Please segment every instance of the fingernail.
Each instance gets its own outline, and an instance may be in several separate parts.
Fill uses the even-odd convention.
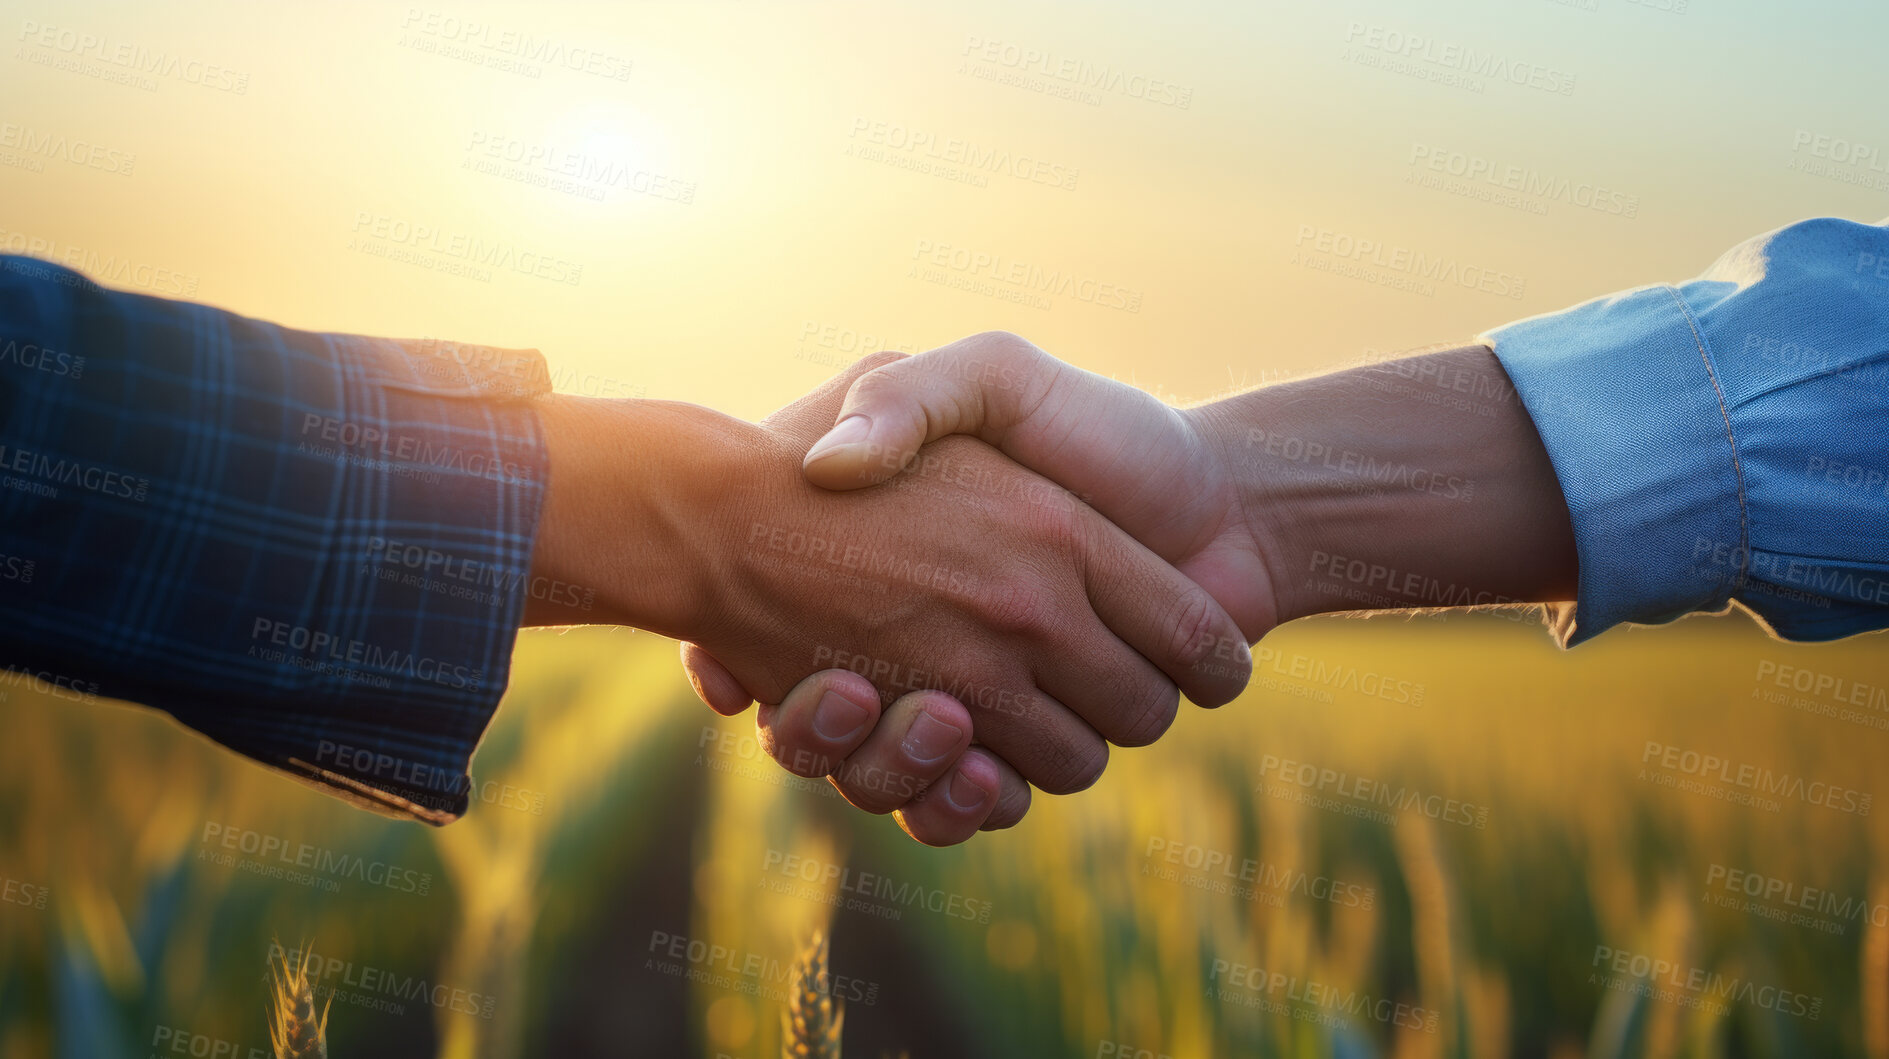
[[[941,721],[928,712],[921,712],[909,730],[903,742],[903,750],[915,763],[925,763],[935,760],[956,747],[963,737],[963,731],[954,725]]]
[[[842,420],[811,447],[804,462],[811,462],[834,454],[847,447],[864,443],[870,434],[871,422],[870,417],[855,414]]]
[[[823,697],[816,708],[813,720],[813,727],[817,735],[829,741],[842,741],[854,735],[865,725],[869,712],[867,708],[835,692],[828,691]]]
[[[989,792],[969,778],[961,770],[954,773],[946,790],[947,800],[958,810],[968,812],[973,811],[980,807],[988,796]]]

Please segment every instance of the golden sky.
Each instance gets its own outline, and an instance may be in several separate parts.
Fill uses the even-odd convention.
[[[1182,399],[1474,332],[1627,286],[1690,276],[1736,240],[1814,214],[1876,220],[1889,213],[1889,161],[1857,150],[1889,141],[1880,123],[1879,5],[1825,5],[1824,13],[1721,0],[1391,3],[921,4],[722,0],[701,3],[469,4],[8,3],[0,87],[0,245],[120,273],[104,276],[308,328],[449,338],[544,350],[561,390],[693,400],[754,418],[802,393],[851,356],[879,347],[923,349],[984,328],[1013,328],[1064,358]]]

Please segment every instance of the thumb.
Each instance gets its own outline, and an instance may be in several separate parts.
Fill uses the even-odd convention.
[[[1054,388],[1064,366],[1028,342],[1008,333],[992,332],[963,339],[927,353],[885,364],[853,380],[833,427],[810,448],[803,462],[804,475],[814,484],[832,490],[853,489],[885,481],[909,465],[924,444],[952,434],[969,434],[1001,447],[1004,435]]]

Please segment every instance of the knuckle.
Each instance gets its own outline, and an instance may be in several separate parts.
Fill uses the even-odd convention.
[[[968,344],[977,349],[980,355],[987,359],[998,359],[1013,367],[1028,362],[1042,353],[1035,345],[1017,334],[1006,330],[989,330],[973,336]]]
[[[1130,723],[1113,737],[1112,741],[1120,746],[1128,747],[1146,746],[1156,741],[1170,728],[1178,714],[1179,699],[1177,689],[1172,685],[1166,685],[1160,693],[1149,702]]]
[[[1029,535],[1058,555],[1075,554],[1075,549],[1086,542],[1086,526],[1082,520],[1080,510],[1072,505],[1056,504],[1023,504],[1015,517]]]
[[[1108,744],[1099,738],[1082,740],[1081,745],[1060,745],[1053,761],[1048,763],[1036,785],[1048,793],[1062,795],[1078,793],[1092,786],[1105,771],[1109,757]]]
[[[885,363],[875,366],[857,379],[852,388],[854,399],[875,399],[890,393],[902,393],[906,387],[898,372],[880,370],[894,362],[888,359]],[[892,356],[903,359],[906,355],[901,352]],[[873,358],[869,357],[857,362],[862,365]],[[875,358],[885,354],[874,354]]]
[[[1011,576],[994,580],[984,591],[980,603],[980,616],[983,624],[997,633],[1013,635],[1035,632],[1047,626],[1051,620],[1055,609],[1045,587],[1028,578]]]
[[[1017,788],[1015,793],[1007,793],[1000,799],[999,803],[982,826],[982,830],[999,830],[1014,827],[1026,816],[1031,806],[1032,795],[1030,786],[1026,783],[1013,785]]]
[[[1191,673],[1201,671],[1214,656],[1216,645],[1221,639],[1217,631],[1220,627],[1218,606],[1207,592],[1197,586],[1190,586],[1176,602],[1173,619],[1169,626],[1171,634],[1169,657],[1177,667]]]

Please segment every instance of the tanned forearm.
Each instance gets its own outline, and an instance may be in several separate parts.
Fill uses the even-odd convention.
[[[1245,516],[1268,564],[1281,620],[1334,611],[1557,601],[1574,599],[1577,577],[1575,544],[1564,499],[1536,429],[1498,361],[1486,345],[1471,345],[1268,387],[1189,411],[1237,479]]]

